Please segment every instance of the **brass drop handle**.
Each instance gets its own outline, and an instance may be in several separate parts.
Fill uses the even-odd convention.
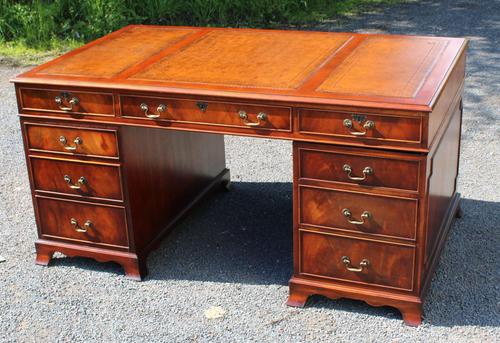
[[[358,181],[362,181],[366,179],[367,177],[368,176],[373,174],[373,168],[368,166],[364,168],[362,172],[363,174],[363,176],[362,177],[352,176],[352,168],[350,165],[346,164],[343,166],[343,170],[347,175],[347,177],[351,180]]]
[[[60,136],[59,138],[59,142],[63,145],[64,149],[70,151],[75,151],[77,148],[79,144],[80,146],[83,142],[81,138],[80,137],[76,137],[73,141],[73,143],[76,145],[70,146],[67,144],[68,142],[66,137],[64,136]]]
[[[80,101],[79,101],[78,97],[74,96],[70,98],[70,97],[69,93],[61,93],[61,95],[56,96],[54,99],[55,102],[62,111],[67,111],[65,112],[73,111],[73,107],[79,104]],[[64,106],[65,99],[70,106],[68,107]]]
[[[83,185],[88,182],[87,181],[85,177],[81,176],[77,181],[75,184],[73,184],[70,176],[68,175],[64,175],[64,179],[65,181],[71,189],[80,189],[82,185]]]
[[[147,112],[149,112],[149,108],[147,104],[145,103],[141,103],[140,105],[140,109],[144,112],[146,117],[151,119],[155,119],[160,117],[161,113],[165,112],[167,110],[167,106],[163,104],[159,104],[156,110],[157,114],[152,114]]]
[[[370,264],[369,260],[368,259],[364,259],[360,262],[359,267],[353,267],[351,264],[350,258],[346,256],[342,256],[341,260],[344,265],[345,265],[346,269],[352,272],[362,272],[363,269],[368,267]]]
[[[348,129],[349,133],[356,136],[361,136],[366,135],[367,131],[367,130],[372,129],[375,127],[375,122],[371,120],[368,120],[364,123],[363,128],[366,130],[364,131],[352,131],[353,123],[351,119],[345,119],[343,122],[344,127]]]
[[[257,116],[258,121],[256,122],[250,122],[248,119],[248,115],[245,110],[240,110],[238,113],[240,118],[243,120],[245,125],[248,126],[253,127],[257,127],[263,124],[267,119],[267,114],[263,112],[258,113]]]
[[[73,218],[71,218],[70,221],[70,223],[74,228],[76,232],[86,233],[91,227],[92,229],[93,223],[89,220],[87,220],[84,224],[84,228],[81,227],[78,222],[77,219]]]
[[[342,213],[347,219],[349,223],[357,225],[361,225],[365,224],[365,221],[370,220],[371,220],[373,216],[372,215],[369,211],[364,211],[361,215],[362,220],[360,221],[354,220],[350,218],[352,218],[352,214],[350,210],[346,208],[345,207],[342,211]]]

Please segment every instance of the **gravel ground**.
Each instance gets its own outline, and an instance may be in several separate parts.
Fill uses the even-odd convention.
[[[314,296],[303,310],[284,306],[287,295],[287,282],[292,272],[291,246],[292,208],[291,146],[290,142],[227,137],[227,159],[235,184],[232,192],[215,194],[192,212],[149,258],[150,274],[144,282],[138,283],[125,279],[121,268],[113,263],[101,264],[88,259],[58,257],[49,268],[35,266],[33,241],[37,238],[12,85],[7,81],[22,70],[0,65],[0,254],[8,260],[0,265],[0,341],[7,341],[296,341],[369,342],[373,341],[478,342],[500,341],[499,314],[500,309],[498,260],[500,208],[499,148],[500,64],[499,51],[500,1],[449,1],[422,1],[390,7],[353,18],[328,22],[313,29],[453,36],[464,36],[471,39],[467,73],[459,190],[463,196],[464,217],[454,224],[425,306],[425,320],[419,328],[404,326],[398,312],[390,308],[373,308],[361,302],[346,300],[333,301]],[[226,312],[220,319],[206,319],[204,312],[212,306],[220,306]]]

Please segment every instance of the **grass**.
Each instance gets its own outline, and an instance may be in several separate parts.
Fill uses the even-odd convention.
[[[69,40],[53,43],[50,48],[31,47],[22,42],[0,42],[0,64],[6,64],[14,66],[22,66],[39,65],[78,47],[82,45],[83,41]]]
[[[78,1],[66,0],[0,0],[0,62],[24,65],[38,64],[128,24],[143,24],[249,27],[257,27],[266,28],[308,25],[334,17],[354,15],[363,10],[384,4],[392,4],[406,0],[145,0],[141,1],[127,0],[82,0]]]

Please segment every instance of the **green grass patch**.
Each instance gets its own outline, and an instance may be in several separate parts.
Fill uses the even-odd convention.
[[[0,42],[0,63],[18,66],[37,65],[48,61],[82,45],[84,41],[69,40],[52,43],[50,48],[37,48],[28,46],[22,42]]]

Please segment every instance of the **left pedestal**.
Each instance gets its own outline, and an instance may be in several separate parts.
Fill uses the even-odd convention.
[[[230,172],[225,168],[224,145],[223,136],[198,133],[177,132],[160,129],[124,127],[46,120],[21,119],[22,130],[39,238],[35,244],[37,253],[36,264],[48,265],[54,253],[59,252],[67,256],[78,256],[92,258],[101,262],[113,261],[122,265],[128,278],[140,280],[147,274],[146,262],[148,253],[160,243],[161,238],[171,230],[177,220],[214,187],[228,184]]]

